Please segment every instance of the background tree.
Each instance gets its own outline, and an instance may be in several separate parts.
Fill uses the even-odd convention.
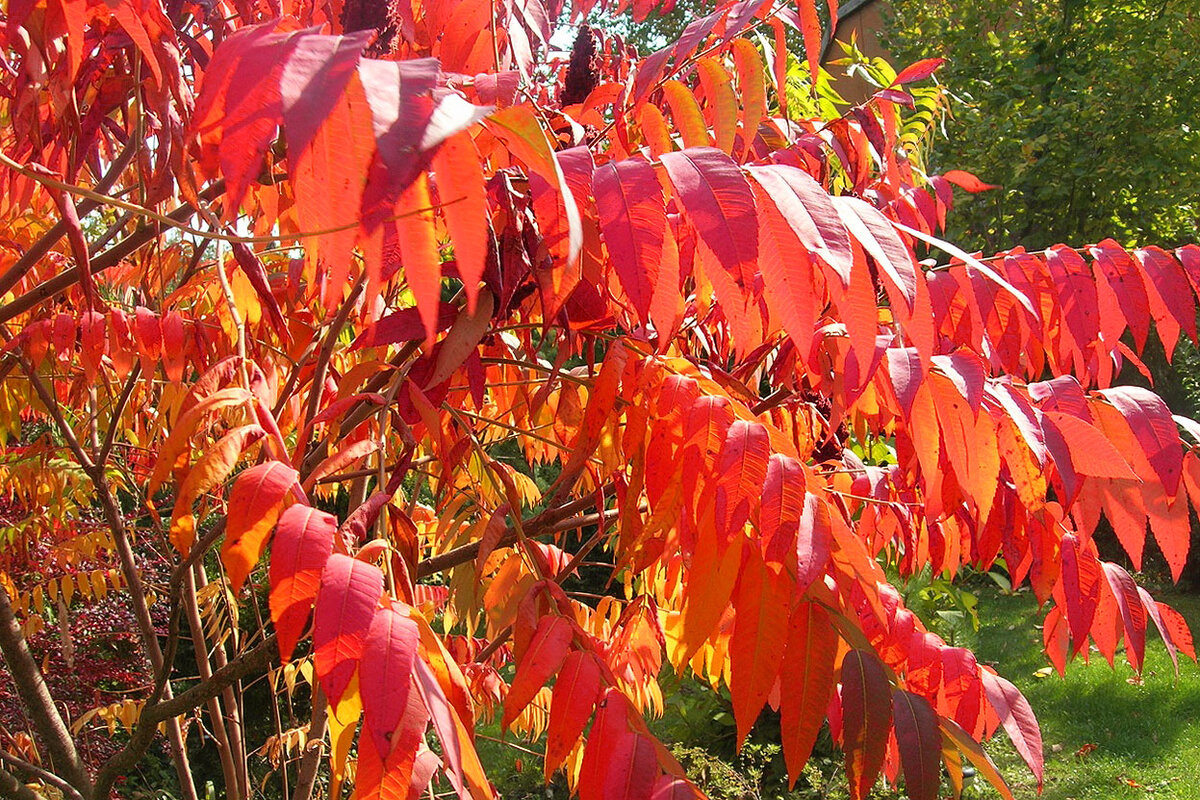
[[[665,669],[729,690],[740,743],[768,706],[777,712],[787,774],[796,781],[824,724],[843,751],[850,797],[861,800],[882,777],[918,800],[961,789],[965,762],[1011,797],[981,743],[1003,728],[1040,784],[1045,759],[1032,708],[1008,680],[932,632],[905,605],[890,576],[1002,566],[1047,609],[1045,649],[1058,669],[1092,642],[1111,664],[1119,650],[1140,671],[1151,624],[1173,656],[1194,653],[1186,622],[1099,555],[1092,534],[1105,516],[1136,566],[1152,537],[1176,577],[1186,557],[1188,507],[1200,501],[1197,427],[1145,389],[1113,384],[1121,365],[1143,349],[1152,320],[1164,340],[1194,336],[1200,248],[1125,250],[1118,242],[976,259],[940,238],[957,187],[980,188],[969,173],[930,174],[912,141],[916,87],[939,68],[937,59],[903,68],[868,102],[839,115],[827,96],[798,94],[787,54],[788,27],[803,31],[803,62],[816,69],[822,21],[814,3],[724,2],[660,51],[635,59],[610,39],[570,66],[545,61],[560,2],[286,3],[52,0],[11,5],[0,43],[6,58],[0,139],[4,449],[12,524],[0,576],[0,654],[24,715],[3,730],[0,792],[26,800],[49,787],[69,797],[106,798],[161,745],[184,798],[197,798],[208,754],[226,796],[341,797],[496,796],[476,745],[484,719],[544,741],[543,775],[561,773],[582,798],[694,798],[700,793],[644,721],[662,707]],[[128,606],[137,647],[120,699],[75,715],[53,673],[76,643],[71,623],[117,587]],[[918,261],[932,247],[953,256],[943,265]]]
[[[1200,112],[1200,54],[1193,45],[1200,33],[1200,5],[1193,0],[1114,2],[1071,0],[1055,3],[976,0],[925,2],[894,0],[883,39],[898,62],[941,56],[949,58],[940,78],[961,102],[952,104],[946,142],[937,147],[932,163],[967,169],[1003,189],[974,197],[960,208],[950,232],[961,243],[991,251],[1016,243],[1039,249],[1060,241],[1095,242],[1109,235],[1126,244],[1175,246],[1195,239],[1200,225],[1200,133],[1195,122]]]

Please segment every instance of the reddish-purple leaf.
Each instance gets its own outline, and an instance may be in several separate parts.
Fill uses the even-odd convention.
[[[846,653],[841,666],[841,702],[845,764],[851,799],[862,800],[868,795],[883,767],[892,719],[891,685],[882,665],[873,653],[856,649]]]
[[[937,715],[926,700],[918,695],[896,688],[893,692],[893,717],[896,741],[904,776],[906,793],[911,800],[937,800],[940,774],[941,739],[937,722]]]
[[[849,236],[828,192],[807,173],[795,167],[775,164],[749,167],[749,174],[766,192],[774,205],[805,249],[830,267],[841,279],[844,286],[848,286],[853,266],[853,254]]]

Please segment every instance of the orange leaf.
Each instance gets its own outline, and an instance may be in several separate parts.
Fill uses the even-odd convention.
[[[789,788],[793,786],[807,762],[814,745],[835,686],[835,662],[838,638],[826,611],[816,603],[804,601],[792,613],[788,628],[788,637],[780,679],[781,699],[780,707],[784,754],[789,776]]]
[[[238,591],[264,551],[269,534],[279,517],[286,499],[297,481],[298,473],[290,466],[274,460],[245,470],[237,478],[230,493],[226,520],[225,539],[220,553],[233,591]]]

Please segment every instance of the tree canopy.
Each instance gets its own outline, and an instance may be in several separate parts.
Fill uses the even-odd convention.
[[[1040,784],[1044,749],[1033,708],[1005,677],[931,631],[904,603],[895,584],[917,573],[1002,568],[1045,609],[1045,651],[1058,669],[1091,646],[1140,670],[1152,627],[1172,656],[1195,654],[1187,623],[1096,548],[1103,517],[1135,567],[1156,546],[1177,578],[1187,556],[1189,508],[1200,502],[1199,424],[1173,414],[1152,391],[1113,383],[1149,337],[1195,339],[1200,247],[1128,249],[1116,241],[974,257],[941,237],[956,200],[988,187],[968,171],[932,172],[922,158],[922,89],[942,63],[924,59],[892,73],[868,103],[843,111],[788,77],[818,64],[823,18],[814,2],[725,1],[656,53],[636,57],[616,38],[584,31],[571,59],[550,59],[551,19],[587,17],[596,2],[437,0],[402,2],[34,0],[10,4],[0,40],[5,60],[0,138],[0,335],[5,528],[0,555],[0,651],[20,714],[0,727],[0,793],[26,800],[46,791],[104,799],[159,745],[173,766],[180,797],[199,797],[191,759],[203,738],[217,751],[224,794],[309,797],[415,798],[433,790],[476,800],[497,796],[476,746],[483,721],[542,741],[544,776],[562,773],[581,798],[688,798],[702,795],[644,720],[663,708],[661,676],[670,669],[729,692],[740,742],[768,706],[778,711],[787,772],[796,781],[824,725],[843,752],[851,798],[861,800],[881,778],[919,800],[961,790],[967,764],[1008,798],[1013,796],[981,743],[1003,729]],[[81,692],[66,678],[118,632],[120,672]],[[122,623],[104,628],[91,611],[105,603]],[[787,53],[788,31],[800,32],[804,52]]]
[[[936,147],[932,163],[966,169],[1003,188],[964,205],[952,230],[966,244],[992,250],[1016,243],[1039,248],[1061,241],[1092,242],[1111,236],[1125,244],[1176,246],[1196,240],[1200,227],[1200,134],[1195,121],[1200,114],[1200,56],[1193,44],[1200,35],[1200,4],[1192,0],[1113,2],[1087,0],[1041,3],[964,0],[932,2],[892,1],[883,39],[898,60],[945,56],[949,61],[939,77],[957,97],[945,142]]]

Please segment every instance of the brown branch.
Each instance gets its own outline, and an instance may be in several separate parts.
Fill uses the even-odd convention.
[[[56,788],[72,800],[83,800],[83,796],[72,786],[62,778],[36,765],[27,762],[0,748],[0,761],[4,761],[18,771],[29,775],[44,783]]]
[[[17,692],[49,754],[54,767],[72,786],[85,795],[91,795],[92,782],[67,727],[58,710],[14,615],[7,589],[0,583],[0,652],[16,687]]]
[[[161,685],[168,696],[171,692],[169,683],[163,677],[169,675],[170,665],[165,662],[150,613],[147,596],[120,510],[119,505],[107,481],[103,464],[94,462],[80,443],[73,429],[63,416],[55,398],[32,367],[22,359],[21,364],[29,380],[76,459],[95,487],[104,517],[112,536],[126,590],[131,600],[141,639],[154,671],[156,687]],[[198,800],[180,727],[177,721],[171,719],[167,724],[172,756],[185,800]]]
[[[596,504],[595,497],[588,496],[546,511],[523,524],[524,533],[531,538],[590,524],[595,524],[616,515],[616,510],[607,510],[584,516],[569,516]],[[417,577],[424,577],[446,571],[476,558],[480,548],[480,541],[476,540],[420,562],[417,567]],[[518,535],[515,526],[508,526],[496,546],[508,546],[517,541]]]
[[[47,800],[44,796],[30,788],[13,775],[4,769],[0,769],[0,797],[16,800]]]

